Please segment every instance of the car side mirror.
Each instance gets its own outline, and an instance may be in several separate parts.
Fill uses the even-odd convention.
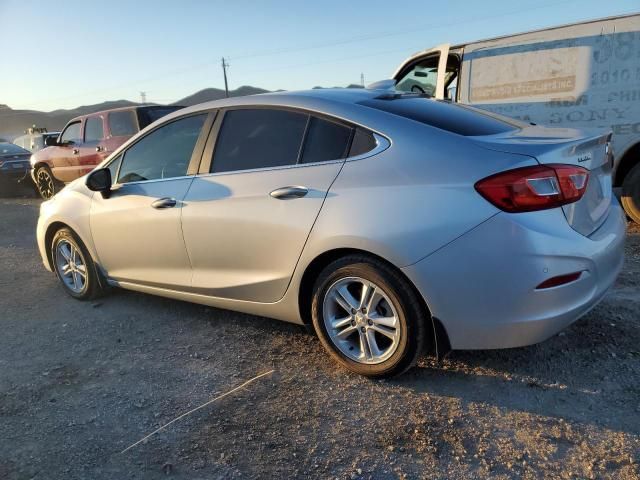
[[[112,179],[110,170],[106,168],[101,168],[91,172],[88,176],[86,180],[86,186],[92,191],[101,192],[104,199],[105,198],[109,198],[111,191]]]
[[[57,146],[58,144],[57,138],[55,137],[49,137],[45,138],[45,145],[48,146]]]

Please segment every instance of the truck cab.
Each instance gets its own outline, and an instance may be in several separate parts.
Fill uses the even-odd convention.
[[[457,45],[444,44],[412,55],[401,64],[393,75],[398,90],[425,94],[436,99],[467,104],[524,121],[551,127],[612,129],[613,165],[613,184],[628,215],[640,224],[640,88],[640,56],[640,15],[633,14],[579,23]]]

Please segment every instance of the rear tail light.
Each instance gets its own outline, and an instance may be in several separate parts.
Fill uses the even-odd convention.
[[[589,171],[581,167],[561,164],[552,164],[520,168],[498,173],[477,182],[474,187],[486,200],[502,210],[513,213],[541,210],[553,208],[578,201],[586,191],[589,175]]]

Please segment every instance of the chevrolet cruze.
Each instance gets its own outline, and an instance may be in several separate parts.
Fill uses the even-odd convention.
[[[183,109],[158,120],[120,147],[92,173],[75,181],[42,205],[36,237],[45,266],[56,274],[67,293],[80,300],[89,299],[114,286],[313,326],[328,354],[352,371],[375,378],[398,374],[411,367],[425,348],[440,354],[446,349],[487,349],[522,346],[545,340],[593,308],[614,282],[622,266],[625,219],[611,188],[610,133],[545,128],[521,123],[468,107],[385,90],[363,89],[279,93],[217,101]]]

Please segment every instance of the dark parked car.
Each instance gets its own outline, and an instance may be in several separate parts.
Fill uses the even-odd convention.
[[[46,143],[48,147],[35,153],[31,159],[32,177],[38,191],[43,198],[49,199],[65,184],[88,173],[111,153],[132,136],[153,122],[167,114],[182,108],[181,106],[136,106],[98,112],[74,118],[67,124],[58,138],[47,139]]]
[[[0,194],[5,194],[14,189],[22,182],[26,181],[29,177],[30,165],[29,161],[31,152],[11,143],[5,142],[0,142]]]

